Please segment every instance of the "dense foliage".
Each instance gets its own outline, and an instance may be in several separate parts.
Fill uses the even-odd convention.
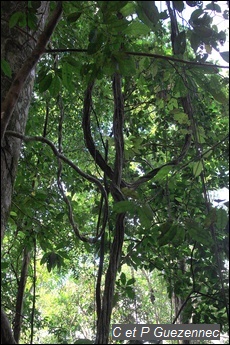
[[[219,0],[205,4],[200,1],[64,1],[63,13],[49,43],[36,68],[36,79],[25,134],[19,163],[2,255],[3,276],[2,281],[3,306],[13,322],[18,290],[25,260],[29,262],[28,273],[23,300],[24,307],[21,336],[22,342],[47,343],[75,343],[79,337],[95,341],[97,322],[103,312],[103,292],[111,279],[108,272],[114,272],[115,284],[112,319],[112,323],[219,323],[223,332],[228,332],[228,282],[228,207],[213,207],[208,192],[228,186],[228,76],[226,71],[210,59],[212,50],[218,51],[226,40],[226,34],[214,21],[217,15],[224,20],[228,20],[228,8],[222,8]],[[24,13],[15,12],[9,20],[9,26],[23,30],[28,26],[36,31],[36,17],[32,9],[32,2],[28,2],[31,11]],[[117,272],[109,269],[114,261],[116,240],[121,247],[118,251]],[[10,75],[9,61],[2,61],[3,73]],[[220,56],[228,62],[228,52],[221,52]],[[50,2],[52,13],[57,2]],[[9,131],[8,136],[18,135]],[[124,226],[124,234],[119,233]]]

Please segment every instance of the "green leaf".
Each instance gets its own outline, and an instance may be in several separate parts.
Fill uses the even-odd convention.
[[[194,72],[196,70],[200,72],[198,73],[207,74],[217,74],[219,73],[219,69],[217,67],[213,66],[207,66],[202,65],[198,66],[194,66],[193,68]]]
[[[228,221],[228,215],[226,211],[222,208],[218,208],[217,210],[216,208],[216,217],[217,217],[216,221],[216,225],[219,230],[221,230],[225,229],[226,226]]]
[[[122,272],[120,276],[121,283],[124,285],[126,284],[126,276],[124,272]]]
[[[224,61],[228,62],[229,64],[229,51],[225,51],[227,52],[221,52],[220,55]]]
[[[224,10],[223,14],[222,14],[224,19],[228,20],[229,18],[229,10]]]
[[[97,33],[90,41],[88,46],[87,51],[89,55],[95,54],[102,46],[104,41],[104,37],[102,33],[97,31]]]
[[[74,12],[70,14],[67,16],[67,23],[70,24],[75,23],[80,17],[82,13],[83,12]]]
[[[142,206],[141,208],[142,212],[147,216],[145,217],[148,217],[151,221],[153,217],[153,212],[151,208],[148,204],[146,204]]]
[[[176,233],[174,237],[171,241],[171,244],[175,247],[177,247],[184,243],[185,237],[185,230],[181,225],[175,224],[176,225],[171,225],[175,227],[176,227]]]
[[[121,189],[121,190],[124,195],[124,196],[129,197],[131,197],[135,199],[138,199],[138,192],[133,189],[126,187],[122,188]]]
[[[213,53],[212,52],[212,46],[206,44],[205,47],[206,52],[209,54]]]
[[[131,213],[135,212],[137,207],[136,204],[135,205],[132,201],[128,201],[124,200],[126,201],[120,201],[114,204],[113,209],[114,212],[119,213],[129,212]]]
[[[205,9],[208,9],[216,12],[221,13],[221,7],[213,1],[205,7],[207,8]]]
[[[141,225],[144,228],[150,228],[151,224],[151,219],[150,221],[149,217],[147,217],[145,213],[144,214],[141,208],[138,208],[138,214]]]
[[[160,18],[159,13],[154,1],[137,1],[138,6],[137,11],[138,16],[140,20],[152,29],[154,29],[156,26]]]
[[[90,32],[89,35],[89,42],[91,43],[95,43],[97,38],[98,33],[98,29],[95,27],[93,27]]]
[[[168,12],[167,14],[167,10],[164,11],[159,13],[159,19],[164,20],[168,19],[169,17]]]
[[[39,91],[42,93],[46,91],[48,89],[49,89],[50,86],[52,82],[52,78],[53,79],[51,74],[50,73],[48,74],[40,81],[39,86]]]
[[[215,35],[215,33],[211,28],[203,26],[196,26],[194,27],[194,31],[199,37],[200,35],[200,40],[202,41],[207,38],[209,38],[213,35]]]
[[[121,10],[119,9],[121,9],[129,2],[127,1],[108,1],[107,4],[107,8],[108,12],[116,12]]]
[[[191,46],[194,52],[196,53],[197,50],[201,43],[201,39],[200,36],[193,32],[192,33],[190,37],[190,40]]]
[[[127,285],[133,285],[135,283],[136,279],[134,278],[132,278],[128,280],[126,284]]]
[[[178,111],[180,112],[176,112],[174,115],[174,120],[178,122],[180,124],[190,124],[190,122],[188,118],[188,115],[186,113],[182,112]],[[173,112],[175,112],[174,110]]]
[[[150,32],[150,28],[146,25],[140,22],[134,21],[128,26],[128,27],[123,30],[123,33],[135,36],[144,35],[148,34]]]
[[[173,5],[175,9],[179,12],[182,12],[184,9],[184,1],[173,1]]]
[[[1,262],[1,269],[3,270],[9,267],[10,264],[6,262]]]
[[[163,246],[170,243],[176,235],[177,233],[177,226],[171,224],[173,223],[170,222],[166,222],[166,223],[160,226],[159,229],[161,232],[160,236],[157,238],[159,246]]]
[[[196,9],[196,10],[192,12],[190,19],[191,22],[192,20],[192,22],[199,18],[204,12],[202,9]]]
[[[45,253],[41,259],[40,262],[41,265],[47,262],[48,258],[48,255],[50,254],[46,253]]]
[[[65,58],[65,62],[66,62],[72,66],[75,67],[79,67],[80,64],[78,60],[77,60],[73,57],[71,56],[69,56]]]
[[[130,16],[131,15],[135,13],[136,9],[136,7],[134,3],[132,2],[128,2],[124,7],[120,9],[120,11],[124,17]]]
[[[215,90],[210,88],[208,91],[209,91],[216,101],[220,102],[218,103],[226,104],[226,103],[228,100],[226,96],[222,91],[217,89]]]
[[[229,201],[226,201],[224,204],[225,206],[229,208]]]
[[[182,198],[179,197],[175,197],[175,201],[176,200],[181,203],[183,202]]]
[[[201,173],[203,170],[203,165],[202,161],[197,161],[199,162],[194,162],[193,165],[193,173],[195,177],[198,177]]]
[[[40,83],[45,77],[48,73],[49,69],[48,71],[48,68],[43,66],[39,71],[37,77],[37,83]]]
[[[127,295],[130,299],[134,299],[135,297],[135,293],[132,287],[128,286],[129,287],[126,287],[125,291]]]
[[[207,158],[214,152],[211,150],[207,152],[208,153],[203,154],[203,158]]]
[[[72,66],[67,63],[64,63],[62,69],[62,78],[63,84],[67,89],[68,90],[72,92],[74,91],[73,83],[72,82],[73,74],[73,70]]]
[[[65,259],[69,260],[70,258],[68,253],[63,251],[58,251],[58,255]]]
[[[33,30],[35,30],[37,26],[36,27],[37,22],[37,18],[35,14],[33,13],[29,13],[27,17],[27,19],[28,27]]]
[[[49,90],[52,97],[56,97],[59,93],[61,90],[61,81],[58,75],[55,75],[50,86]]]
[[[19,19],[18,23],[20,27],[25,28],[27,24],[28,20],[27,22],[27,14],[26,13],[22,13],[21,17]]]
[[[11,68],[9,64],[6,60],[1,59],[1,68],[4,74],[7,76],[11,78],[12,74]]]
[[[221,103],[224,104],[227,102],[228,102],[228,98],[220,88],[217,88],[216,82],[217,82],[216,78],[211,81],[213,82],[210,82],[210,78],[209,80],[205,75],[194,73],[194,79],[201,88],[202,88],[211,94],[215,99],[216,100]]]
[[[23,14],[22,12],[16,12],[10,17],[9,24],[9,28],[13,28],[18,22],[21,18],[22,18]]]
[[[207,228],[203,228],[195,221],[191,219],[190,219],[186,221],[186,227],[189,234],[193,240],[205,245],[211,245],[212,243],[212,241],[209,229]]]
[[[115,61],[118,62],[119,66],[119,70],[122,75],[125,76],[133,75],[136,69],[135,61],[132,57],[128,56],[122,52],[114,52],[112,56],[113,56]]]
[[[170,166],[165,166],[161,168],[155,176],[155,180],[159,181],[163,180],[167,175],[168,177],[168,175],[172,168],[172,166],[168,165]]]
[[[10,211],[10,216],[17,216],[17,213],[13,211]]]

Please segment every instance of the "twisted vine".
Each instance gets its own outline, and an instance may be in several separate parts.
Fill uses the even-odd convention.
[[[81,234],[76,223],[75,224],[72,208],[70,203],[68,199],[65,194],[63,190],[63,197],[68,207],[68,217],[71,225],[77,237],[84,242],[94,243],[101,237],[104,232],[107,223],[108,217],[108,200],[107,193],[104,187],[100,181],[95,177],[84,172],[69,159],[61,153],[58,150],[52,142],[46,138],[39,136],[33,136],[29,137],[13,131],[6,131],[5,135],[17,137],[25,142],[29,142],[34,141],[41,142],[47,144],[52,150],[55,156],[59,159],[64,162],[68,165],[81,176],[85,179],[94,184],[98,187],[100,191],[104,198],[104,204],[105,202],[103,218],[100,232],[93,237],[88,237]]]

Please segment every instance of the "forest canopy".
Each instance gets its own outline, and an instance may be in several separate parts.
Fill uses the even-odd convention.
[[[219,324],[227,342],[229,313],[228,306],[228,284],[229,236],[228,201],[213,197],[221,188],[229,188],[228,160],[229,156],[228,70],[229,52],[224,48],[228,39],[227,23],[229,18],[229,1],[1,1],[2,52],[1,69],[2,91],[1,130],[1,199],[2,273],[2,344],[23,343],[38,344],[123,343],[111,339],[111,325],[115,323],[132,324]]]

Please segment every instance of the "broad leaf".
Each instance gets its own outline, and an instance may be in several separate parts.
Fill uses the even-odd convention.
[[[221,13],[221,7],[213,1],[209,4],[207,6],[206,4],[206,9],[208,9],[212,11],[214,11],[218,13]]]
[[[158,229],[161,231],[161,235],[157,238],[159,246],[163,246],[168,244],[172,242],[177,233],[177,226],[173,225],[169,222],[168,222],[164,224]]]
[[[5,75],[11,78],[12,73],[11,68],[9,64],[6,60],[1,60],[1,68]]]
[[[182,12],[184,9],[184,1],[173,1],[173,5],[175,9],[179,12]]]
[[[80,17],[82,13],[83,12],[74,12],[70,14],[67,16],[67,21],[70,25],[71,24],[77,21]]]
[[[226,211],[222,208],[218,208],[220,209],[216,209],[216,217],[217,217],[216,221],[216,225],[219,230],[221,230],[225,229],[226,226],[228,221],[228,215]]]
[[[55,75],[53,79],[52,78],[52,82],[49,89],[51,96],[56,97],[59,93],[61,90],[61,81],[58,75]]]
[[[174,120],[178,122],[180,124],[189,124],[190,122],[188,118],[188,115],[186,113],[182,112],[176,112],[174,115]]]
[[[134,21],[128,26],[128,27],[123,30],[123,33],[128,34],[135,36],[144,35],[148,34],[150,32],[150,28],[146,25],[140,22]]]
[[[51,74],[50,73],[48,74],[40,81],[39,86],[39,91],[42,93],[46,91],[48,88],[49,90],[50,84],[51,86],[52,80],[53,78]]]
[[[16,12],[10,17],[9,24],[9,28],[13,28],[19,21],[23,16],[23,13],[21,12]]]
[[[122,272],[120,276],[121,283],[124,285],[126,284],[126,276],[124,272]]]
[[[126,17],[135,13],[136,9],[136,7],[134,3],[132,2],[128,2],[124,7],[120,9],[120,11],[122,14],[122,15]]]
[[[229,63],[229,52],[227,51],[225,52],[221,52],[220,54],[223,60]]]
[[[115,203],[113,207],[113,211],[117,213],[129,212],[133,213],[136,209],[136,205],[131,201],[120,201],[116,203]]]
[[[195,177],[198,177],[201,173],[203,170],[203,165],[202,161],[197,161],[199,162],[194,162],[193,165],[193,173]]]
[[[206,245],[208,246],[212,244],[212,240],[209,228],[203,228],[195,221],[191,219],[190,219],[186,221],[186,227],[189,234],[193,240],[201,244]]]
[[[162,167],[155,176],[154,179],[158,181],[160,181],[164,179],[166,177],[167,177],[172,168],[173,167],[169,165],[169,166]]]

